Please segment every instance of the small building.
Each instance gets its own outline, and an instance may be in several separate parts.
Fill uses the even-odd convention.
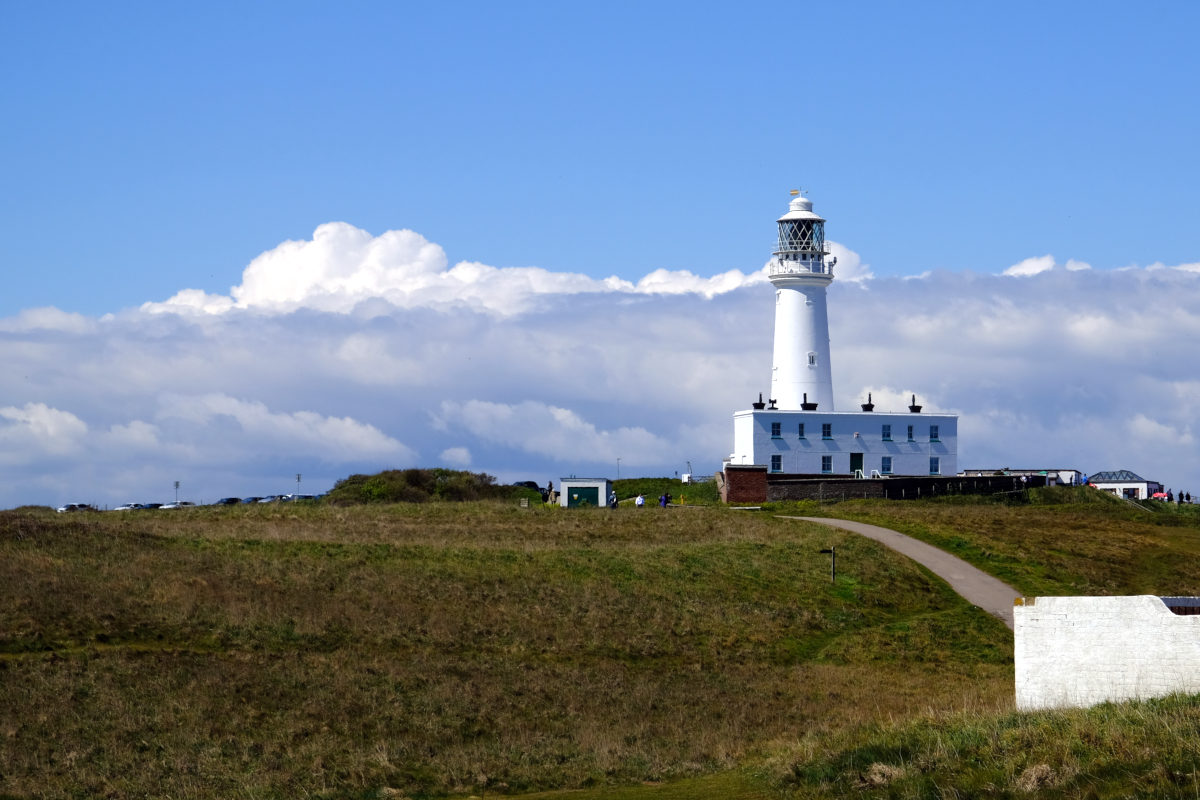
[[[607,506],[608,498],[612,490],[612,482],[607,479],[573,478],[560,478],[559,505],[566,508],[581,507],[603,508]]]
[[[993,469],[966,469],[958,474],[963,477],[1018,476],[1044,479],[1044,486],[1073,486],[1082,485],[1084,476],[1080,470],[1063,468],[1040,468],[1024,469],[1004,467]]]
[[[1096,488],[1129,500],[1141,500],[1150,499],[1154,494],[1163,492],[1163,487],[1161,483],[1145,479],[1129,470],[1101,471],[1093,474],[1088,479],[1088,484]]]

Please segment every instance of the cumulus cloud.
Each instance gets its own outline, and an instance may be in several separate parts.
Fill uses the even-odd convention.
[[[74,453],[82,450],[82,440],[88,432],[87,424],[72,413],[49,407],[43,403],[28,403],[21,407],[0,407],[0,451],[9,463],[25,463],[46,456],[60,456]]]
[[[354,472],[409,466],[471,467],[507,480],[599,474],[646,475],[713,472],[732,447],[731,415],[769,389],[774,299],[763,269],[704,277],[685,270],[655,271],[638,280],[600,279],[533,268],[501,269],[474,262],[449,265],[441,248],[409,230],[374,236],[341,222],[319,227],[310,240],[284,243],[255,259],[227,296],[184,289],[168,300],[94,319],[37,308],[1,321],[0,504],[161,499],[176,478],[195,499],[289,491],[298,472],[315,492]],[[1059,269],[1051,255],[1027,259],[999,275],[941,271],[903,278],[879,278],[853,250],[830,243],[839,262],[828,295],[836,406],[854,411],[870,392],[878,410],[905,410],[913,393],[927,410],[960,413],[960,467],[1033,465],[1092,470],[1126,468],[1176,487],[1200,491],[1191,409],[1200,401],[1200,266],[1189,264],[1099,271],[1069,260]]]
[[[1025,277],[1036,275],[1054,268],[1055,262],[1052,255],[1047,254],[1043,256],[1028,258],[1006,269],[1003,274],[1010,276]]]
[[[390,309],[468,307],[503,316],[531,311],[543,298],[598,293],[655,294],[693,294],[710,297],[767,280],[762,270],[746,274],[735,269],[713,277],[702,277],[685,270],[655,270],[636,283],[614,277],[599,279],[576,273],[558,273],[535,267],[499,268],[468,260],[449,267],[443,248],[410,230],[392,230],[376,236],[344,222],[326,223],[316,229],[311,240],[286,242],[256,257],[244,271],[241,284],[232,288],[229,296],[215,295],[194,289],[182,290],[165,301],[143,303],[142,310],[149,313],[220,314],[240,308],[265,313],[287,313],[302,309],[348,314],[371,302],[376,312],[386,314]],[[858,257],[847,251],[852,275]]]
[[[502,444],[564,463],[577,463],[585,453],[585,461],[607,463],[624,457],[633,463],[651,463],[663,452],[677,449],[665,439],[643,428],[625,426],[605,430],[586,420],[572,410],[532,401],[512,405],[480,400],[463,402],[443,401],[436,422],[443,429],[464,429],[486,441]]]

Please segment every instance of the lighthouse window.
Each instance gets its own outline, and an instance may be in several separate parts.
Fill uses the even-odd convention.
[[[931,442],[935,442],[940,441],[939,436],[939,426],[935,425],[931,425],[930,428],[929,437]]]
[[[771,422],[771,438],[781,438],[781,423],[777,422]]]
[[[803,439],[806,438],[805,433],[805,423],[798,423],[798,430],[799,438]]]
[[[892,441],[892,430],[890,424],[883,424],[882,427],[882,441]]]
[[[935,456],[930,458],[930,475],[936,475],[940,474],[940,458]]]
[[[771,472],[778,472],[782,471],[782,456],[777,454],[771,456]]]
[[[810,367],[816,366],[817,362],[817,354],[814,352],[810,352],[808,355],[808,363]]]
[[[833,470],[832,463],[833,456],[829,455],[823,455],[821,461],[821,467],[822,473],[832,473]]]
[[[822,426],[822,439],[832,439],[832,423],[823,423]]]
[[[907,440],[910,442],[914,441],[914,425],[907,425]]]
[[[883,456],[881,459],[881,474],[888,475],[892,474],[892,456]]]

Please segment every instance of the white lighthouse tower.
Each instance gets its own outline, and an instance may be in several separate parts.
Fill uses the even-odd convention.
[[[813,212],[811,200],[794,191],[788,212],[778,219],[778,243],[768,270],[770,279],[776,290],[776,303],[771,398],[780,410],[834,410],[826,297],[826,289],[832,281],[836,258],[826,260],[829,251],[824,238],[824,219]]]
[[[778,244],[767,270],[776,295],[773,365],[769,406],[760,393],[749,409],[734,411],[734,449],[723,465],[722,498],[758,502],[769,498],[820,496],[821,488],[804,488],[806,480],[881,481],[875,489],[854,488],[852,492],[876,491],[880,497],[897,486],[892,478],[954,476],[957,471],[957,415],[927,412],[914,395],[906,411],[878,411],[868,391],[859,411],[838,411],[834,409],[826,289],[832,283],[835,260],[830,257],[824,234],[824,220],[812,211],[812,202],[794,191],[788,212],[778,219]],[[900,491],[917,491],[917,484],[905,485]]]

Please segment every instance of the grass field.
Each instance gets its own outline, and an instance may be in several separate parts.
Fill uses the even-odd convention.
[[[872,542],[816,526],[717,507],[569,511],[490,503],[236,508],[176,512],[57,515],[36,509],[0,512],[0,797],[371,797],[509,793],[596,798],[939,796],[929,787],[967,781],[978,790],[960,796],[1004,796],[1032,780],[1040,791],[1103,786],[1087,759],[1055,757],[1056,729],[1092,726],[1087,716],[1041,717],[1012,713],[1011,632],[970,607],[924,571]],[[1082,530],[1108,524],[1096,548],[1130,546],[1133,563],[1107,581],[1122,591],[1173,575],[1172,558],[1190,556],[1195,527],[1122,518],[1107,506],[1001,506],[847,503],[832,510],[912,529],[924,537],[961,536],[960,552],[1022,576],[1012,582],[1027,593],[1047,593],[1031,578],[1050,573],[1063,585],[1087,585],[1092,550]],[[1196,714],[1188,702],[1125,711],[1159,733]],[[1051,571],[1032,568],[1058,514],[1076,534],[1058,539]],[[1182,760],[1142,783],[1189,788]],[[1111,723],[1113,750],[1156,746]],[[840,577],[832,585],[821,548],[837,545]],[[1049,744],[1032,752],[1014,749],[1041,736]],[[1000,759],[999,771],[976,774],[985,759]],[[955,513],[971,523],[955,535]]]

